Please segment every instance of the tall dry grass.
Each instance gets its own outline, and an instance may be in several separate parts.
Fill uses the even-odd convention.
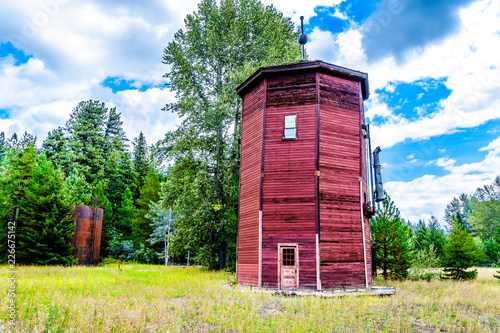
[[[492,277],[496,269],[479,268],[478,280],[470,282],[433,281],[429,282],[388,282],[377,280],[377,285],[396,286],[396,295],[389,297],[351,297],[341,298],[289,297],[251,292],[242,292],[238,286],[230,286],[235,276],[222,272],[211,272],[195,267],[183,268],[127,264],[122,266],[123,271],[118,271],[116,265],[89,268],[81,267],[22,267],[18,269],[17,290],[17,316],[16,332],[306,332],[500,332],[500,283]],[[0,321],[0,332],[8,328],[6,313],[7,301],[5,283],[2,282]],[[7,268],[3,266],[0,270],[0,281],[7,280]]]

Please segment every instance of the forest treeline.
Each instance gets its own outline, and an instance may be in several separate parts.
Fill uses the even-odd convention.
[[[294,24],[271,6],[265,6],[254,0],[222,1],[202,0],[197,11],[185,18],[185,28],[176,32],[173,39],[164,49],[163,62],[169,70],[165,75],[170,89],[176,93],[177,101],[166,105],[163,111],[176,113],[182,121],[177,130],[166,133],[164,140],[148,146],[144,132],[131,142],[125,136],[119,111],[115,108],[107,108],[103,102],[90,100],[79,103],[72,111],[66,125],[50,132],[39,148],[35,145],[35,138],[28,134],[1,139],[1,194],[0,221],[2,254],[6,251],[9,221],[17,224],[17,251],[20,263],[49,263],[70,264],[72,259],[67,248],[57,250],[47,247],[57,238],[60,244],[68,244],[71,234],[68,226],[73,205],[90,205],[92,199],[97,199],[104,212],[101,246],[101,258],[122,256],[123,259],[156,262],[164,259],[166,246],[174,261],[185,263],[188,259],[210,268],[235,267],[239,174],[240,100],[235,91],[236,87],[260,66],[297,61],[302,59]],[[27,206],[37,207],[27,212]],[[40,173],[41,167],[48,171]],[[7,257],[1,254],[0,261]]]
[[[148,145],[145,133],[141,133],[131,141],[127,138],[119,110],[96,100],[81,101],[71,112],[66,124],[51,131],[39,146],[35,137],[26,132],[21,136],[0,134],[0,261],[6,261],[8,251],[12,251],[8,241],[15,237],[16,262],[23,264],[53,264],[70,265],[74,263],[70,241],[74,230],[72,212],[74,205],[90,205],[94,199],[104,211],[101,244],[101,258],[111,257],[150,263],[158,263],[168,260],[180,263],[192,262],[211,268],[235,268],[238,203],[241,114],[241,102],[234,89],[259,67],[301,60],[301,53],[293,23],[271,6],[265,6],[254,0],[201,0],[197,11],[186,17],[184,29],[178,30],[163,52],[163,63],[170,69],[165,75],[170,89],[176,93],[176,101],[165,106],[163,111],[176,113],[181,121],[176,130],[166,133],[164,139]],[[371,223],[373,258],[384,277],[399,279],[410,277],[419,278],[427,274],[426,268],[450,265],[457,261],[468,267],[479,264],[497,265],[500,259],[500,177],[494,183],[480,188],[473,194],[464,194],[454,199],[446,208],[445,221],[449,229],[444,231],[436,218],[414,224],[404,221],[395,205],[389,198],[381,204]],[[453,253],[464,253],[464,260],[448,256]]]
[[[403,280],[408,278],[416,280],[423,279],[429,280],[433,278],[449,278],[462,280],[473,279],[477,274],[476,270],[466,270],[477,265],[498,267],[500,263],[500,176],[497,176],[493,183],[480,187],[472,194],[463,194],[455,198],[446,206],[443,224],[439,222],[437,218],[433,216],[427,221],[420,220],[417,224],[404,220],[395,204],[386,192],[386,198],[377,210],[376,214],[371,221],[371,236],[374,265],[374,269],[380,270],[384,278]],[[432,268],[443,268],[441,272]],[[500,272],[496,277],[500,280]]]

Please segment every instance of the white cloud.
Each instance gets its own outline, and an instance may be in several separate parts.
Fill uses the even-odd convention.
[[[463,193],[472,194],[480,186],[491,183],[499,172],[498,165],[500,165],[500,137],[479,150],[489,152],[482,161],[464,164],[456,166],[456,161],[448,158],[441,158],[436,161],[437,165],[442,167],[451,173],[440,177],[433,175],[425,175],[408,182],[388,182],[384,184],[386,189],[400,210],[403,217],[414,222],[430,214],[435,215],[439,220],[443,219],[446,205],[455,197]]]
[[[105,3],[96,1],[42,0],[35,4],[21,1],[12,2],[0,12],[0,42],[12,42],[16,47],[33,56],[26,64],[15,66],[13,57],[0,58],[0,109],[8,109],[9,119],[0,119],[0,131],[5,131],[7,135],[28,131],[37,134],[39,145],[49,131],[64,125],[72,109],[82,100],[97,99],[105,102],[109,107],[115,105],[122,116],[127,136],[132,139],[141,131],[147,134],[148,142],[152,143],[162,138],[167,130],[174,129],[177,119],[175,115],[160,111],[164,104],[174,101],[174,96],[166,89],[153,88],[143,92],[131,90],[115,93],[99,84],[108,77],[117,77],[136,81],[132,84],[138,88],[144,84],[157,86],[165,82],[162,76],[168,68],[161,63],[163,49],[172,38],[175,31],[184,27],[183,18],[195,10],[198,2],[194,0],[178,2],[154,0],[143,3],[132,1],[109,1]]]
[[[372,140],[382,147],[389,147],[408,138],[415,139],[425,139],[435,136],[453,132],[457,129],[475,127],[489,120],[500,117],[500,61],[495,47],[500,44],[500,27],[497,23],[500,19],[500,2],[484,0],[475,3],[459,12],[462,22],[461,30],[440,43],[431,44],[422,49],[414,50],[405,63],[399,63],[392,57],[385,58],[373,64],[368,64],[361,47],[361,35],[356,26],[335,36],[316,28],[311,35],[312,42],[308,49],[312,59],[320,58],[344,66],[368,72],[371,95],[366,104],[366,114],[369,119],[376,115],[387,118],[383,125],[372,127]],[[392,110],[379,99],[375,91],[382,88],[387,92],[394,92],[395,87],[394,82],[412,83],[418,80],[429,78],[440,79],[447,78],[444,84],[452,91],[449,97],[442,101],[438,108],[425,112],[425,106],[413,111],[418,120],[414,121],[393,114]]]
[[[165,104],[175,100],[175,94],[166,89],[162,89],[154,88],[143,92],[136,90],[129,90],[118,92],[113,103],[120,106],[119,110],[122,114],[122,118],[127,120],[123,125],[126,133],[135,133],[134,138],[141,130],[146,136],[147,140],[150,144],[164,138],[165,133],[170,130],[174,130],[178,121],[177,115],[170,112],[161,111]],[[134,139],[130,135],[129,139]]]
[[[451,159],[447,157],[441,157],[443,158],[439,158],[436,162],[436,165],[441,167],[447,170],[450,170],[451,166],[452,168],[456,162],[454,159]]]
[[[331,7],[338,4],[342,2],[342,0],[332,0],[328,1],[324,0],[312,0],[308,1],[294,0],[263,0],[262,3],[266,5],[272,5],[280,11],[287,17],[291,17],[293,22],[300,26],[300,16],[304,16],[305,20],[306,24],[310,18],[316,15],[314,9],[319,6],[324,6]]]

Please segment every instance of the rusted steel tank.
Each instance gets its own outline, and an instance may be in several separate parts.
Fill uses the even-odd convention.
[[[75,249],[73,255],[77,258],[80,265],[96,265],[99,259],[101,236],[102,229],[103,211],[101,208],[77,205],[74,210],[75,230],[72,241],[72,244]]]

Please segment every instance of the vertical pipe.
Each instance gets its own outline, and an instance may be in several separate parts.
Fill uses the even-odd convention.
[[[360,210],[361,220],[362,232],[363,252],[364,262],[365,282],[365,286],[367,290],[368,288],[368,281],[367,266],[366,249],[364,220],[363,207],[363,194],[362,179],[360,176],[359,180],[360,190]]]
[[[367,124],[367,131],[368,137],[369,151],[368,156],[369,154],[369,165],[370,175],[371,191],[370,195],[371,199],[371,206],[374,211],[375,207],[374,190],[374,184],[373,165],[372,158],[371,137],[369,124]]]
[[[321,281],[321,277],[320,252],[320,223],[319,198],[320,194],[319,189],[319,179],[320,175],[319,166],[319,122],[320,112],[319,108],[320,98],[319,83],[320,77],[319,72],[316,72],[316,108],[315,131],[315,170],[316,168],[315,177],[315,195],[316,223],[316,268],[317,286],[317,290],[322,290]]]
[[[261,162],[260,188],[259,197],[259,236],[258,244],[259,242],[258,259],[258,287],[261,288],[262,286],[262,229],[263,195],[263,190],[264,168],[264,160],[265,138],[266,112],[266,107],[267,85],[267,79],[264,79],[263,84],[263,120],[262,124]]]
[[[259,210],[259,236],[258,255],[258,287],[261,288],[262,286],[262,210]]]

